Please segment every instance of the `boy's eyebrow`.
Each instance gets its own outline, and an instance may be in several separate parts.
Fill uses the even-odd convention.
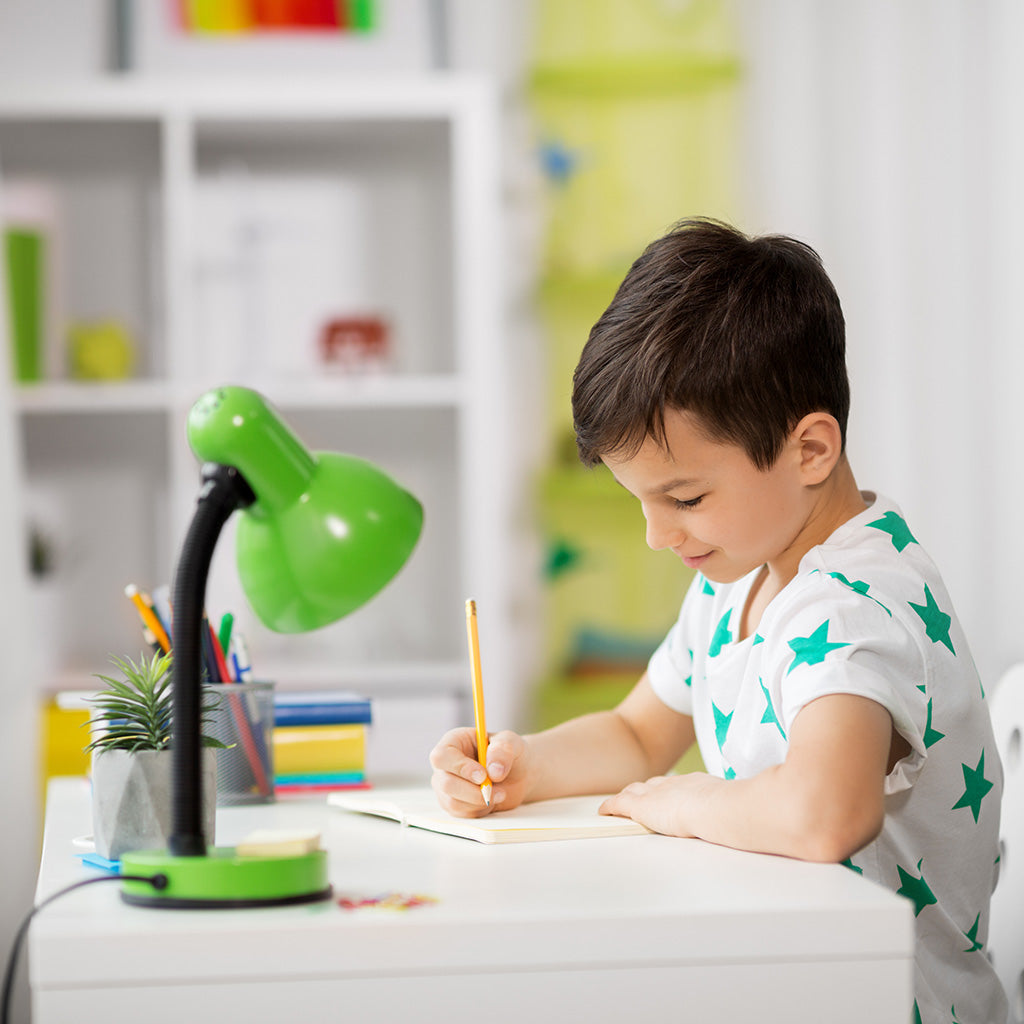
[[[699,480],[691,478],[678,478],[654,488],[649,492],[654,495],[660,495],[668,493],[678,488],[683,488],[690,487],[700,484]],[[612,474],[613,480],[622,488],[628,490],[622,482]]]
[[[692,478],[677,478],[666,483],[654,489],[652,493],[661,494],[665,494],[678,488],[685,488],[697,485],[701,482]]]

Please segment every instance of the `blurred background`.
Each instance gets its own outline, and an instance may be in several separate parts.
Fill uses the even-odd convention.
[[[433,738],[467,716],[462,598],[478,596],[491,727],[533,728],[618,698],[676,615],[688,580],[672,556],[646,551],[640,509],[602,473],[576,464],[568,401],[573,366],[590,328],[642,246],[684,216],[720,216],[750,233],[783,232],[819,251],[845,306],[853,400],[848,449],[859,484],[894,498],[944,573],[987,689],[1022,655],[1016,590],[1024,555],[1017,524],[1024,503],[1016,381],[1024,372],[1022,314],[1024,7],[1014,0],[364,0],[328,4],[125,0],[0,0],[0,213],[4,227],[6,373],[0,376],[0,599],[3,611],[0,744],[5,771],[0,934],[4,947],[32,897],[45,775],[78,770],[79,734],[61,726],[54,694],[88,687],[111,653],[136,653],[141,641],[123,586],[167,583],[194,496],[195,467],[182,436],[188,404],[210,385],[237,380],[264,389],[312,446],[358,451],[384,464],[423,498],[431,528],[406,576],[350,622],[289,646],[249,625],[254,662],[283,688],[349,687],[369,693],[377,705],[370,767],[383,774],[420,772]],[[231,568],[220,564],[209,600],[246,616]]]

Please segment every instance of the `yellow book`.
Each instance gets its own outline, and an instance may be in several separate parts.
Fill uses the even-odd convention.
[[[362,772],[365,766],[365,726],[361,723],[311,726],[280,726],[273,729],[273,760],[275,774],[282,775],[339,772]]]

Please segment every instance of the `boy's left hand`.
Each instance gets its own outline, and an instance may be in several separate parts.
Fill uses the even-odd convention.
[[[631,818],[658,833],[687,838],[695,837],[695,833],[686,827],[688,808],[694,807],[694,802],[712,799],[714,789],[723,781],[703,772],[690,772],[685,774],[653,777],[645,782],[632,783],[617,794],[605,800],[599,808],[600,813]]]

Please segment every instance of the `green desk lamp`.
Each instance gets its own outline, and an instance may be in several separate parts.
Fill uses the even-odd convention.
[[[208,392],[193,406],[188,419],[188,442],[204,464],[196,511],[184,542],[174,582],[173,668],[173,788],[172,829],[167,850],[124,853],[121,864],[124,875],[163,876],[161,887],[125,879],[121,894],[126,902],[139,905],[184,908],[261,906],[308,902],[330,896],[325,850],[289,856],[240,857],[233,848],[207,848],[202,826],[200,689],[201,630],[207,580],[213,552],[223,526],[234,512],[241,511],[237,532],[237,569],[251,607],[263,623],[277,632],[304,632],[329,624],[363,605],[391,580],[408,558],[422,531],[422,505],[371,463],[349,455],[309,452],[257,392],[231,385]]]

